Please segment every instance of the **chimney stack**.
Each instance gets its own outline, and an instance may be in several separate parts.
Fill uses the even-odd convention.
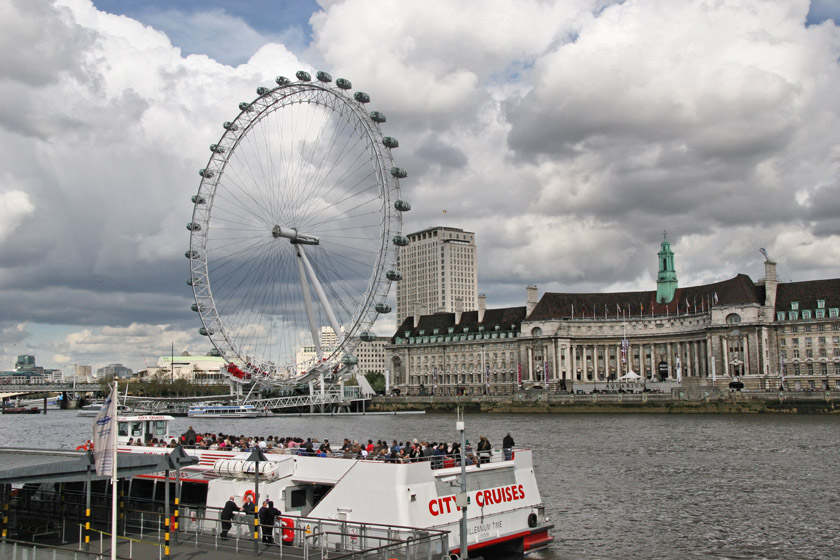
[[[532,285],[526,287],[526,317],[530,315],[536,306],[538,301],[538,290],[536,285]]]
[[[484,322],[484,318],[486,309],[486,294],[478,294],[478,323],[481,324]]]
[[[460,324],[464,306],[462,297],[455,297],[455,323],[456,325]]]

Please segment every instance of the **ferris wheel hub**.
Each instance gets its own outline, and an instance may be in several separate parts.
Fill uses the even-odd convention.
[[[318,237],[301,233],[295,228],[283,228],[279,225],[275,225],[272,230],[272,236],[275,238],[287,238],[293,243],[313,245],[318,245],[320,241]]]

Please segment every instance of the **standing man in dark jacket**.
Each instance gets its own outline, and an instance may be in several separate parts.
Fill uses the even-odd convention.
[[[232,527],[232,520],[234,512],[240,511],[240,508],[235,504],[233,495],[231,496],[223,508],[220,515],[221,523],[221,531],[219,537],[223,540],[227,540],[229,531]]]
[[[502,446],[503,448],[504,460],[508,461],[512,459],[512,449],[515,444],[513,439],[509,432],[503,439]]]
[[[258,514],[262,532],[262,542],[270,544],[274,542],[273,536],[275,520],[277,516],[281,515],[281,511],[275,507],[272,501],[266,499],[263,505],[259,510]]]

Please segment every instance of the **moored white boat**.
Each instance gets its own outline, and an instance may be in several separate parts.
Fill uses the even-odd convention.
[[[191,405],[186,416],[194,418],[253,418],[263,415],[267,415],[265,411],[257,408],[253,405],[244,404],[238,405],[225,405],[213,403]]]
[[[102,403],[94,403],[86,405],[79,409],[78,415],[83,416],[96,417],[102,407]],[[146,411],[135,410],[128,406],[118,404],[118,415],[141,414]]]

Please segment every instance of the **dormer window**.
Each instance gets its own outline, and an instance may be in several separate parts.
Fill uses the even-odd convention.
[[[794,311],[798,311],[799,309],[799,303],[795,301],[793,302],[791,302],[791,310]]]
[[[824,309],[825,307],[825,301],[824,299],[821,299],[817,300],[817,308],[820,309]]]
[[[785,312],[783,311],[778,311],[777,314],[777,320],[780,321],[784,321],[785,319]]]
[[[803,310],[802,312],[802,316],[803,320],[810,320],[811,318],[811,310]]]

